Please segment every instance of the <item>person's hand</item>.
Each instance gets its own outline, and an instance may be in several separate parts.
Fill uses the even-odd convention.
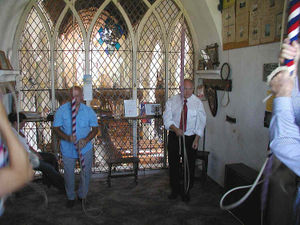
[[[198,147],[199,139],[194,139],[192,146],[193,149],[198,150]]]
[[[74,143],[75,143],[77,139],[76,136],[71,135],[70,134],[69,139],[68,141]]]
[[[290,39],[288,38],[286,38],[283,43],[279,58],[280,63],[283,64],[285,59],[292,60],[294,60],[295,68],[293,76],[297,74],[297,66],[299,61],[300,55],[300,47],[298,42],[297,41],[293,41],[290,45]]]
[[[41,161],[43,159],[41,155],[39,153],[35,153],[38,157]]]
[[[0,99],[0,119],[1,117],[0,124],[0,131],[3,131],[10,127],[10,125],[7,119],[4,120],[3,118],[7,118],[7,116],[5,108],[2,102],[2,99]],[[0,94],[1,96],[1,92]]]
[[[80,149],[84,148],[86,146],[87,142],[84,138],[83,138],[79,140],[77,144],[77,148]]]
[[[279,73],[271,80],[270,84],[272,92],[275,97],[289,97],[291,96],[294,85],[295,76],[290,76],[290,75],[288,71],[283,71]]]
[[[184,134],[183,130],[178,128],[175,128],[174,132],[175,132],[177,136],[183,136]]]

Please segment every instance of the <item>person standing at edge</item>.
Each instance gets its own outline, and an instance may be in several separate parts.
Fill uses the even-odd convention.
[[[270,85],[274,96],[273,105],[273,115],[271,121],[269,130],[270,136],[270,148],[273,154],[272,167],[269,182],[269,188],[267,197],[266,208],[264,212],[264,224],[271,225],[279,225],[300,224],[299,217],[300,212],[299,207],[299,198],[297,202],[297,194],[299,187],[300,165],[300,99],[299,85],[297,77],[299,65],[300,47],[298,41],[294,41],[289,45],[290,39],[285,39],[280,54],[279,62],[283,63],[285,59],[294,60],[295,69],[292,77],[287,71],[280,72],[271,80]]]
[[[2,102],[2,93],[0,89],[0,153],[0,217],[4,211],[4,202],[6,198],[5,196],[17,190],[22,187],[27,183],[33,178],[33,171],[26,151],[12,130],[9,122],[7,118],[6,112],[4,106]]]
[[[85,167],[81,173],[85,174],[81,177],[78,192],[78,199],[82,201],[86,198],[88,192],[89,182],[90,181],[93,153],[91,140],[95,137],[98,131],[98,124],[97,117],[92,108],[82,103],[83,97],[82,88],[75,86],[70,89],[71,99],[75,97],[76,107],[76,136],[72,136],[72,109],[71,102],[68,102],[62,105],[56,112],[53,124],[54,130],[55,132],[61,140],[60,147],[62,155],[64,166],[65,187],[67,195],[67,202],[66,207],[71,208],[74,206],[76,197],[75,188],[75,178],[74,171],[77,159],[79,158],[77,149],[79,149],[83,156]]]
[[[199,140],[203,135],[206,122],[206,114],[204,108],[200,99],[193,94],[194,86],[193,81],[185,78],[184,83],[184,99],[178,94],[170,98],[167,102],[163,117],[165,129],[169,130],[168,141],[169,170],[171,193],[168,197],[170,199],[176,199],[180,193],[183,201],[188,202],[190,199],[189,192],[193,185],[196,154]],[[180,185],[180,162],[179,143],[183,143],[183,138],[185,138],[185,144],[189,168],[190,180],[189,188],[186,194],[184,193],[182,185]],[[183,146],[181,146],[182,151],[181,154],[183,157]],[[182,122],[182,117],[186,117],[184,119],[185,123]],[[182,142],[178,142],[180,138]]]

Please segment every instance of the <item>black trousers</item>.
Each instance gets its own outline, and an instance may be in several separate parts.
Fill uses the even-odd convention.
[[[182,151],[180,156],[179,151],[179,138],[176,134],[175,132],[170,131],[168,137],[168,150],[169,170],[170,184],[171,190],[173,194],[181,194],[183,190],[183,183],[181,178],[183,177],[182,175],[184,158],[183,157],[184,155],[183,150],[184,152],[183,145],[183,137],[180,137],[182,146],[181,147]],[[195,138],[195,134],[191,136],[185,136],[185,143],[189,168],[190,180],[188,192],[193,186],[194,180],[195,163],[196,155],[196,150],[192,148],[192,145]],[[182,164],[180,160],[180,159],[182,156]]]
[[[64,180],[63,176],[59,173],[58,167],[58,163],[56,157],[51,153],[40,152],[39,155],[40,153],[41,158],[39,167],[35,168],[37,170],[42,172],[43,174],[43,183],[49,186],[52,185],[58,189],[60,190],[64,190],[65,188],[64,184]]]
[[[282,163],[273,155],[272,172],[269,182],[269,188],[267,197],[266,208],[264,211],[264,225],[297,225],[294,221],[294,213],[293,209],[298,186],[297,177],[291,170]]]

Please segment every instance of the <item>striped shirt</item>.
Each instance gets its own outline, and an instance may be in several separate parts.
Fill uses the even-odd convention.
[[[271,121],[269,130],[270,134],[270,147],[272,151],[281,162],[282,162],[295,173],[300,177],[300,94],[298,90],[298,82],[295,82],[295,87],[292,93],[292,97],[278,97],[274,99],[273,106],[273,116]]]
[[[6,148],[3,144],[0,138],[0,169],[4,167],[8,164],[8,152]],[[0,197],[0,217],[3,213],[4,211],[4,206],[5,196],[4,197]]]

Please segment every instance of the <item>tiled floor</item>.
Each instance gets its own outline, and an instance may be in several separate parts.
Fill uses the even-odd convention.
[[[197,180],[191,192],[191,201],[187,203],[182,202],[180,198],[176,200],[169,200],[167,197],[169,193],[168,178],[168,170],[160,170],[144,174],[143,172],[139,176],[139,182],[136,186],[133,181],[133,177],[115,178],[112,181],[112,187],[108,188],[105,178],[97,176],[91,181],[86,214],[82,211],[81,205],[78,201],[72,210],[65,207],[66,198],[64,194],[60,193],[52,187],[48,188],[39,183],[38,186],[46,191],[48,199],[48,208],[45,207],[44,200],[40,193],[32,188],[26,187],[15,196],[7,200],[5,213],[0,219],[0,224],[19,225],[77,225],[81,224],[86,225],[92,224],[133,225],[146,225],[159,224],[164,225],[168,224],[177,225],[236,225],[240,224],[227,211],[222,211],[219,207],[219,201],[223,191],[224,190],[209,178],[204,184]]]

